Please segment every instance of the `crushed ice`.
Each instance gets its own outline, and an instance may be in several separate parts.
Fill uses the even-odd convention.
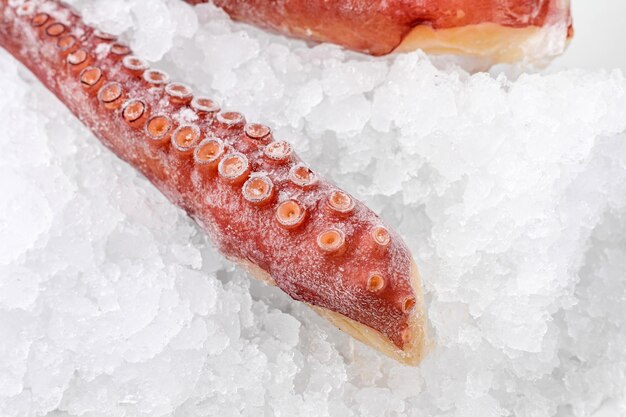
[[[137,174],[103,148],[81,124],[4,52],[0,53],[0,107],[2,125],[0,165],[0,415],[109,416],[308,415],[327,416],[581,416],[626,414],[626,135],[626,82],[620,72],[567,71],[546,75],[523,75],[514,83],[503,76],[471,75],[453,67],[441,71],[420,53],[372,60],[328,45],[311,46],[230,22],[222,12],[207,4],[195,10],[176,0],[99,0],[73,0],[87,20],[128,40],[137,53],[194,87],[247,114],[248,118],[276,126],[277,136],[290,140],[312,166],[367,202],[402,233],[420,264],[438,349],[418,368],[405,368],[356,343],[277,290],[252,281],[218,255],[190,220]]]

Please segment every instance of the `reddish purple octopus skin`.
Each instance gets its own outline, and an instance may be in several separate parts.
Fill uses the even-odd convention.
[[[272,277],[276,285],[294,299],[338,313],[380,332],[401,349],[405,346],[411,313],[419,297],[411,287],[412,257],[399,236],[384,225],[380,218],[369,209],[308,169],[286,143],[275,141],[268,127],[247,123],[238,112],[219,112],[216,103],[208,98],[192,97],[190,87],[169,80],[166,74],[149,68],[144,61],[131,55],[130,49],[115,39],[86,25],[71,8],[55,0],[0,0],[0,44],[27,67],[114,153],[140,171],[170,200],[185,210],[209,235],[226,257],[260,268]]]
[[[573,37],[573,31],[568,0],[331,0],[184,0],[193,5],[211,2],[225,10],[233,19],[299,38],[316,41],[334,43],[353,50],[377,56],[391,53],[403,43],[416,27],[428,27],[438,31],[448,29],[469,27],[486,23],[508,28],[541,27],[564,23],[563,34],[568,38]],[[433,44],[418,44],[419,48],[429,50]]]

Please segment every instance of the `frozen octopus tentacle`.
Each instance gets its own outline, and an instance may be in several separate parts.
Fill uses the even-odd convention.
[[[430,0],[416,1],[394,0],[341,0],[329,1],[293,0],[276,1],[258,0],[211,0],[215,4],[224,9],[232,18],[303,39],[334,43],[354,50],[375,55],[382,55],[397,51],[411,51],[420,48],[430,53],[456,54],[482,58],[491,63],[525,60],[535,62],[561,54],[573,34],[568,0]],[[210,0],[185,0],[192,4],[206,3]]]
[[[269,126],[248,122],[241,113],[222,110],[213,99],[194,95],[190,86],[171,80],[165,72],[155,69],[112,36],[89,27],[62,2],[48,0],[0,1],[0,44],[32,71],[113,152],[139,170],[173,202],[182,207],[210,236],[224,255],[244,265],[256,277],[279,287],[295,300],[306,302],[319,313],[350,334],[402,362],[414,364],[421,360],[428,346],[419,277],[410,253],[398,235],[383,225],[381,219],[363,204],[323,179],[300,160],[289,143],[275,138]]]

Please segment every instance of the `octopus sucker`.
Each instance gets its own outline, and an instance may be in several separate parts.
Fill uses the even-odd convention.
[[[298,200],[290,199],[280,203],[277,208],[275,216],[278,223],[281,227],[287,230],[293,230],[299,228],[303,223],[306,217],[306,209]]]
[[[274,194],[274,186],[272,180],[266,175],[256,175],[249,178],[242,187],[242,192],[245,199],[252,204],[257,205],[266,205],[271,201]]]
[[[266,144],[272,140],[272,134],[271,129],[267,126],[257,123],[251,123],[246,125],[244,129],[246,137],[254,143],[257,144]]]
[[[146,124],[146,133],[152,144],[162,145],[166,144],[170,139],[171,133],[173,126],[172,121],[167,115],[159,114],[151,117]]]
[[[340,230],[335,228],[331,228],[320,233],[317,237],[316,241],[318,246],[320,250],[327,254],[331,254],[336,255],[341,254],[345,250],[346,244],[346,240],[344,232]]]
[[[143,126],[143,121],[148,118],[149,112],[148,107],[145,102],[136,99],[132,99],[123,104],[122,116],[125,121],[131,126],[135,128],[139,128]]]
[[[131,53],[131,51],[129,47],[123,44],[119,43],[114,43],[113,45],[112,43],[110,50],[111,54],[116,57],[121,58]]]
[[[182,83],[177,82],[173,82],[166,85],[165,90],[173,104],[179,104],[181,105],[190,103],[193,97],[193,93],[192,89],[188,86]]]
[[[112,81],[107,83],[101,87],[99,91],[97,96],[99,101],[103,104],[105,108],[112,110],[119,108],[122,104],[124,94],[122,84],[116,81]]]
[[[194,155],[194,161],[197,167],[203,171],[217,171],[219,163],[225,152],[225,145],[223,141],[217,138],[209,138],[204,140],[195,148]]]
[[[488,64],[523,61],[541,63],[563,52],[573,34],[569,0],[428,0],[416,1],[394,0],[341,0],[327,1],[293,0],[272,1],[264,0],[213,0],[214,4],[222,8],[234,19],[302,39],[334,43],[359,52],[378,55],[422,49],[429,53],[463,55],[484,60]],[[192,4],[206,3],[210,0],[185,0]]]
[[[176,150],[178,158],[188,159],[187,158],[193,159],[194,150],[201,140],[201,130],[197,125],[189,124],[181,125],[171,134],[171,144],[174,150]]]
[[[210,98],[204,97],[193,97],[191,101],[191,107],[200,115],[207,115],[212,116],[218,113],[221,109],[218,103]]]
[[[128,55],[123,58],[122,63],[124,68],[130,73],[138,77],[143,75],[145,71],[149,69],[149,64],[144,60],[140,58],[133,55]]]
[[[105,32],[98,29],[97,29],[93,31],[94,36],[101,40],[106,41],[116,41],[117,37],[114,35]]]
[[[143,72],[143,79],[149,84],[155,86],[163,86],[169,83],[170,78],[168,74],[163,71],[156,69],[150,69]]]
[[[354,209],[356,204],[352,197],[343,191],[339,190],[333,190],[329,195],[327,201],[327,206],[333,214],[341,216],[345,216],[350,214]]]
[[[66,31],[66,26],[60,23],[54,23],[46,27],[45,31],[46,35],[50,36],[51,37],[58,37]]]
[[[33,27],[41,27],[45,25],[50,19],[50,16],[46,13],[38,13],[32,18],[31,23]]]
[[[74,35],[64,35],[58,39],[56,46],[61,54],[65,56],[73,52],[77,49],[79,45],[79,41],[77,39]]]
[[[264,148],[264,155],[267,159],[273,163],[280,164],[288,162],[293,152],[292,146],[288,142],[284,141],[277,141],[269,144]]]
[[[378,253],[384,253],[390,245],[391,241],[391,236],[389,232],[383,225],[378,225],[372,228],[370,236],[372,240],[374,250]]]
[[[386,283],[386,282],[383,276],[378,273],[373,273],[369,275],[369,276],[366,283],[366,289],[371,292],[375,293],[381,291],[384,287]]]
[[[402,311],[406,313],[410,313],[415,307],[416,303],[416,299],[413,297],[408,297],[403,300],[402,305]]]
[[[419,276],[409,251],[402,239],[364,204],[318,175],[303,162],[286,140],[275,139],[270,126],[246,121],[244,114],[233,111],[222,111],[220,105],[208,97],[195,96],[187,85],[169,78],[166,73],[152,67],[113,37],[90,27],[60,1],[33,2],[32,14],[24,15],[17,12],[26,3],[14,2],[14,8],[0,0],[0,44],[29,69],[117,156],[137,169],[173,202],[183,208],[213,239],[217,247],[226,257],[242,264],[256,277],[283,290],[292,298],[306,303],[321,315],[357,339],[404,363],[417,364],[429,347]],[[55,16],[72,16],[57,23]]]
[[[215,121],[215,125],[223,129],[229,130],[233,130],[240,129],[244,127],[246,123],[245,117],[240,113],[232,111],[225,112],[220,112],[216,114]]]
[[[289,170],[289,177],[290,181],[299,187],[304,188],[311,187],[315,185],[317,181],[317,177],[313,171],[307,166],[303,164],[296,164]]]
[[[104,75],[101,69],[95,66],[91,66],[82,70],[79,77],[81,83],[84,89],[94,94],[104,82]]]
[[[70,73],[77,74],[90,65],[91,61],[91,57],[89,55],[84,49],[79,49],[67,55],[67,62],[70,67]]]
[[[218,172],[221,178],[228,183],[235,185],[242,184],[248,177],[250,173],[250,165],[247,157],[241,153],[236,152],[224,156],[221,160],[218,166]]]

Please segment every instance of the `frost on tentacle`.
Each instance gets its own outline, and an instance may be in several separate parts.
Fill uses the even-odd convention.
[[[253,263],[271,275],[278,286],[294,298],[344,315],[379,331],[401,348],[407,339],[408,319],[417,303],[410,281],[411,258],[400,239],[381,224],[380,219],[360,202],[325,181],[299,159],[288,142],[275,139],[270,127],[256,123],[248,123],[241,113],[224,110],[211,98],[194,95],[190,87],[170,78],[165,72],[153,68],[113,36],[91,29],[66,9],[48,0],[45,12],[35,8],[15,18],[34,36],[16,34],[16,39],[28,46],[33,71],[116,153],[139,169],[173,201],[181,206],[203,226],[227,256]]]

